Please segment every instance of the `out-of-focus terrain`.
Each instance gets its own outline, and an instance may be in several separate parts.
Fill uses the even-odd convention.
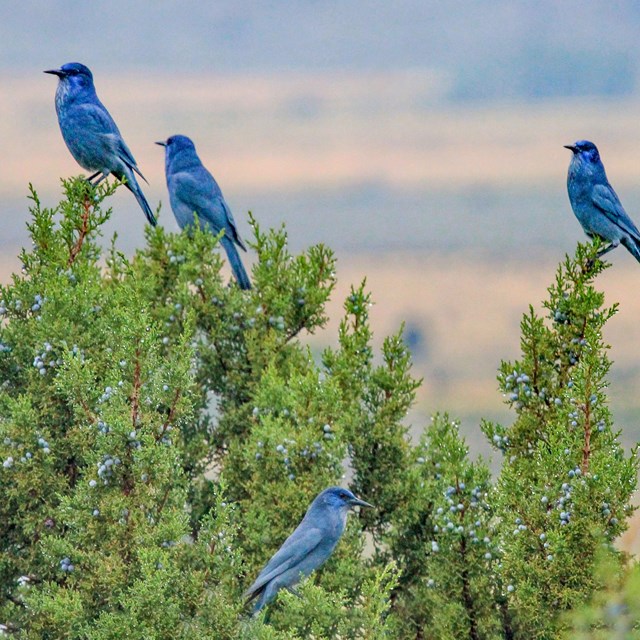
[[[586,137],[599,144],[610,178],[630,214],[640,223],[640,136],[639,101],[559,99],[533,104],[454,105],[441,101],[443,78],[432,72],[389,72],[373,73],[174,76],[95,74],[99,95],[111,111],[150,184],[143,187],[153,207],[162,202],[161,224],[177,230],[167,203],[162,150],[152,143],[179,132],[193,137],[203,160],[219,181],[243,234],[249,236],[246,213],[250,209],[263,226],[286,224],[294,252],[321,241],[337,251],[339,284],[328,310],[332,321],[323,333],[307,338],[316,350],[335,342],[337,324],[348,288],[366,278],[374,300],[371,317],[377,343],[405,322],[407,339],[414,354],[414,374],[425,379],[411,421],[416,435],[434,410],[445,410],[460,418],[472,452],[500,458],[489,450],[478,428],[480,417],[508,421],[513,418],[498,393],[494,375],[500,360],[518,356],[519,320],[530,302],[539,308],[558,263],[584,237],[568,205],[565,183],[569,154],[561,145]],[[27,184],[32,181],[45,205],[55,205],[60,195],[59,177],[82,173],[64,146],[53,111],[55,80],[36,69],[31,77],[4,75],[0,97],[0,134],[6,154],[0,173],[0,281],[5,282],[18,267],[19,247],[27,244]],[[613,266],[598,280],[610,303],[621,302],[620,311],[607,328],[606,338],[612,346],[611,404],[626,447],[635,444],[640,433],[640,267],[622,247],[611,255]],[[114,215],[104,231],[107,237],[117,230],[121,246],[128,254],[143,243],[143,216],[130,194],[122,188],[113,199]],[[623,543],[628,548],[638,548],[638,526]]]

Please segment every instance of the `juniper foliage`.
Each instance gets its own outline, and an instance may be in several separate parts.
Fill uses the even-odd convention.
[[[409,442],[405,419],[420,383],[411,375],[411,358],[400,331],[384,340],[380,355],[374,352],[368,315],[371,301],[364,283],[353,288],[344,305],[337,343],[314,355],[303,337],[326,326],[325,304],[336,286],[333,252],[320,244],[295,257],[288,250],[285,229],[263,231],[253,218],[254,288],[248,293],[228,284],[216,237],[196,229],[189,235],[147,227],[145,246],[129,258],[118,251],[116,237],[105,251],[100,229],[111,213],[107,203],[115,188],[74,179],[63,182],[64,200],[54,209],[44,207],[32,189],[31,249],[20,254],[24,269],[0,290],[0,629],[21,638],[216,638],[294,639],[299,638],[553,638],[572,624],[568,613],[607,585],[597,568],[604,560],[621,572],[625,560],[612,546],[628,519],[638,466],[621,450],[606,401],[607,351],[601,331],[616,307],[607,308],[592,283],[605,265],[594,260],[597,247],[583,247],[561,266],[541,318],[531,309],[522,322],[522,359],[501,365],[498,383],[517,416],[510,427],[484,423],[483,430],[505,460],[495,482],[484,460],[473,460],[454,420],[436,415],[417,444]],[[342,481],[348,463],[353,490],[378,508],[350,518],[346,533],[328,563],[300,586],[300,599],[285,592],[258,619],[251,619],[240,595],[302,517],[311,499],[325,487]]]

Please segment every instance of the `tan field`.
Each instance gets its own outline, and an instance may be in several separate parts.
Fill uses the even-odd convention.
[[[620,184],[636,182],[640,128],[637,102],[592,100],[505,105],[501,107],[453,106],[441,103],[442,79],[433,74],[407,73],[356,75],[202,76],[164,77],[96,76],[97,92],[114,117],[151,184],[158,188],[164,184],[161,151],[151,143],[180,132],[196,138],[201,153],[224,185],[231,189],[280,189],[338,185],[351,182],[378,180],[397,186],[424,184],[434,187],[459,187],[470,184],[537,184],[566,175],[567,153],[560,145],[585,136],[600,142],[607,155],[607,167]],[[29,180],[49,190],[57,188],[59,176],[80,172],[60,138],[53,108],[55,78],[37,74],[32,78],[3,77],[0,98],[0,130],[5,148],[12,148],[12,159],[0,172],[0,194],[21,193]]]

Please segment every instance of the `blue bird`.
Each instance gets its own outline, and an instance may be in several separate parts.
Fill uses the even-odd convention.
[[[342,487],[332,487],[323,491],[314,499],[302,521],[267,564],[245,594],[248,602],[257,598],[254,610],[254,615],[275,598],[279,589],[284,588],[293,592],[293,585],[319,567],[329,558],[344,531],[348,511],[355,506],[373,507]]]
[[[203,165],[196,152],[194,144],[188,137],[181,135],[174,135],[163,141],[155,143],[165,148],[165,163],[166,177],[171,206],[178,224],[182,230],[194,224],[196,216],[200,225],[211,230],[216,235],[225,230],[220,242],[225,250],[235,277],[241,289],[251,289],[251,284],[235,245],[246,251],[246,247],[240,237],[233,217],[219,186],[211,174]]]
[[[147,182],[141,173],[131,152],[124,141],[116,124],[97,96],[91,71],[85,66],[79,63],[66,63],[59,69],[46,70],[45,73],[56,75],[59,79],[55,100],[56,111],[63,138],[74,159],[85,169],[94,173],[87,180],[92,181],[98,177],[96,185],[112,173],[119,180],[124,180],[126,187],[133,193],[146,216],[149,223],[155,226],[157,223],[152,211],[136,179],[134,172]]]
[[[640,232],[624,209],[616,193],[608,181],[597,147],[591,141],[581,140],[565,147],[573,152],[568,172],[567,184],[569,199],[574,213],[587,235],[591,238],[597,237],[610,244],[598,252],[599,257],[614,249],[622,243],[639,262],[640,260]]]

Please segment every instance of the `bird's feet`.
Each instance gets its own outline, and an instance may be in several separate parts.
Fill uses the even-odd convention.
[[[589,258],[584,265],[582,270],[585,275],[592,271],[597,261],[602,261],[603,256],[613,250],[619,246],[619,242],[612,242],[597,252],[595,258]]]
[[[85,179],[86,181],[94,187],[96,186],[106,178],[108,174],[106,174],[101,171],[98,171],[93,174]]]

